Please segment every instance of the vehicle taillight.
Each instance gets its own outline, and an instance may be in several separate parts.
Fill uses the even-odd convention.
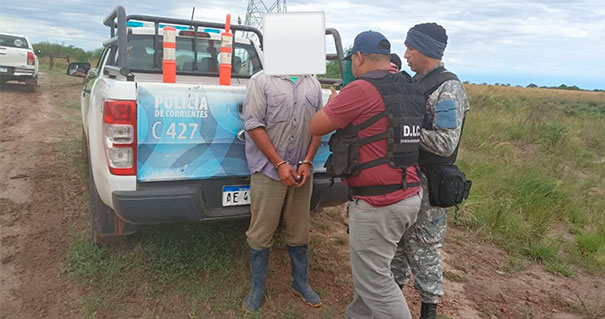
[[[27,64],[30,65],[35,65],[35,60],[33,52],[29,51],[27,53]]]
[[[137,143],[136,134],[136,101],[126,100],[106,100],[104,104],[103,113],[103,135],[105,151],[108,167],[111,173],[115,175],[136,175],[136,147]]]

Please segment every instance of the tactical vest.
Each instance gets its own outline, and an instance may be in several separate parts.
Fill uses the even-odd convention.
[[[428,100],[429,96],[445,82],[451,80],[459,81],[458,77],[453,73],[448,71],[442,66],[441,66],[429,72],[425,77],[423,77],[418,84],[423,93],[425,100]],[[421,167],[425,166],[447,164],[452,164],[456,161],[460,139],[454,152],[449,157],[443,157],[421,149],[420,152],[418,162]],[[433,123],[433,114],[429,114],[428,109],[422,126],[424,130],[435,130]],[[462,129],[464,125],[464,120],[463,122]]]
[[[325,165],[327,173],[331,175],[345,178],[359,175],[362,170],[384,164],[397,168],[403,168],[402,184],[393,185],[383,185],[356,187],[352,188],[353,195],[370,196],[386,194],[415,185],[407,184],[405,176],[406,168],[417,164],[419,154],[420,130],[422,126],[425,113],[425,100],[419,87],[411,82],[411,78],[401,73],[390,73],[386,71],[372,71],[359,79],[369,82],[378,89],[385,105],[385,110],[369,119],[357,125],[350,124],[343,129],[337,130],[331,137],[329,143],[331,154]],[[377,142],[385,139],[387,143],[386,156],[362,163],[360,163],[359,156],[360,146]],[[359,138],[359,132],[371,126],[383,117],[387,117],[388,123],[386,131],[375,135],[363,138]]]

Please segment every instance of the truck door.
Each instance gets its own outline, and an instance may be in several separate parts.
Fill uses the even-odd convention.
[[[109,49],[110,48],[106,48],[102,53],[97,64],[94,69],[91,69],[88,74],[91,78],[88,78],[88,82],[86,84],[83,88],[81,96],[81,106],[82,108],[81,113],[83,117],[83,124],[85,120],[86,121],[92,94],[92,90],[95,83],[99,77],[99,73],[103,72],[102,71],[102,67],[107,56]]]

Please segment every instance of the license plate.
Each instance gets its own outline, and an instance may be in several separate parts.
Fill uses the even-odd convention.
[[[250,204],[250,185],[239,185],[237,186],[223,186],[222,198],[222,202],[223,206],[231,206],[246,205]]]
[[[5,73],[9,72],[8,71],[8,68],[4,67],[0,67],[0,72]]]

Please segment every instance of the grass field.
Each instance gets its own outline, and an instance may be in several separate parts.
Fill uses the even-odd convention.
[[[594,271],[605,272],[605,221],[602,216],[605,208],[605,93],[467,85],[471,108],[466,125],[458,163],[473,181],[472,197],[462,205],[455,221],[457,224],[479,232],[499,243],[512,255],[522,255],[544,263],[546,269],[570,276],[574,275],[572,264],[585,266]]]
[[[450,226],[469,230],[503,247],[510,256],[509,272],[519,271],[524,263],[518,260],[529,260],[543,264],[546,270],[571,277],[575,276],[577,267],[584,267],[595,273],[605,274],[605,164],[605,93],[467,85],[471,108],[466,124],[458,164],[473,182],[471,196],[449,220]],[[119,317],[136,314],[145,317],[243,317],[304,318],[306,309],[297,304],[288,304],[269,298],[259,314],[247,315],[240,311],[241,300],[249,287],[249,271],[245,232],[248,222],[238,222],[204,225],[173,225],[144,227],[125,244],[109,247],[97,246],[91,243],[85,229],[75,229],[71,235],[72,245],[66,257],[63,272],[73,280],[90,287],[89,293],[75,302],[91,317]],[[340,293],[350,289],[346,233],[335,234],[330,225],[341,218],[332,208],[314,216],[311,257],[312,270],[330,273],[335,279],[328,296],[335,299],[330,306],[323,307],[313,316],[323,318],[337,318],[350,298]],[[281,234],[278,234],[271,263],[279,269],[287,269],[288,261]],[[75,140],[64,149],[69,167],[75,167],[85,183],[86,171],[72,161],[79,156],[79,141]],[[268,296],[286,286],[273,286],[271,278],[280,274],[268,273]],[[64,108],[73,114],[75,122],[79,114],[73,101],[66,102]],[[134,295],[145,300],[146,307],[128,304]],[[59,76],[56,70],[51,76]]]

